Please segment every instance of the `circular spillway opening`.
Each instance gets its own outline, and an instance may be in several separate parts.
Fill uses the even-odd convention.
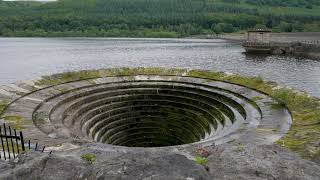
[[[157,147],[196,144],[211,144],[224,143],[238,138],[242,141],[263,142],[272,142],[281,137],[287,128],[287,123],[290,116],[285,108],[278,110],[272,110],[272,104],[276,103],[272,98],[254,90],[241,86],[224,82],[198,78],[179,76],[137,75],[133,76],[126,76],[106,77],[62,83],[42,89],[21,99],[21,106],[25,100],[34,99],[41,96],[41,101],[32,112],[32,123],[43,133],[57,142],[64,142],[74,138],[120,146],[135,147]],[[283,114],[283,119],[279,120],[279,113]],[[271,132],[264,130],[273,128]],[[258,126],[262,131],[255,130]],[[282,131],[275,131],[278,127]],[[273,117],[277,115],[278,119]]]
[[[217,95],[195,87],[191,87],[186,84],[166,82],[131,82],[129,83],[119,83],[106,88],[99,89],[102,92],[87,97],[84,101],[88,102],[87,106],[83,106],[83,108],[92,107],[94,110],[83,118],[82,128],[86,130],[87,135],[96,141],[116,145],[134,147],[147,147],[170,146],[193,143],[199,141],[204,138],[216,128],[218,123],[223,123],[227,118],[233,121],[234,117],[232,110],[222,103],[216,100]]]
[[[246,113],[242,105],[235,100],[236,96],[226,91],[219,88],[189,81],[182,81],[170,80],[165,78],[161,80],[138,80],[134,79],[90,86],[68,92],[64,99],[54,107],[50,114],[51,121],[58,121],[61,119],[64,125],[82,133],[80,136],[84,136],[95,141],[114,145],[132,147],[150,147],[171,146],[187,144],[198,142],[208,138],[226,125],[231,125],[237,120],[242,120],[246,118]],[[63,114],[60,118],[58,114]]]

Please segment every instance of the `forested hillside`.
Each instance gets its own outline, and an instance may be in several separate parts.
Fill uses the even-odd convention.
[[[9,2],[0,0],[0,36],[115,36],[119,37],[123,36],[132,37],[183,37],[193,35],[213,33],[230,33],[256,27],[267,27],[279,32],[320,31],[320,0],[61,0],[57,2],[46,3],[32,2]]]

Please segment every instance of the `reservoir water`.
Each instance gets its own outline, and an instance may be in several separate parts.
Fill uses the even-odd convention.
[[[250,76],[260,76],[266,79],[307,92],[315,96],[320,97],[320,61],[300,58],[277,56],[268,56],[264,55],[258,56],[246,55],[240,44],[216,39],[141,39],[119,38],[0,38],[0,84],[5,84],[17,81],[36,78],[40,76],[69,71],[89,69],[111,68],[116,67],[155,67],[178,68],[198,69],[227,72]]]

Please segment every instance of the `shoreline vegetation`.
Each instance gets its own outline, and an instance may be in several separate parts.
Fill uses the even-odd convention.
[[[118,68],[95,70],[90,70],[74,72],[69,72],[47,76],[42,77],[42,79],[35,81],[35,86],[40,87],[46,87],[66,82],[80,80],[110,76],[135,75],[149,74],[170,75],[179,75],[204,78],[232,83],[248,87],[264,93],[274,98],[289,109],[293,118],[293,123],[290,129],[285,136],[276,143],[299,154],[304,158],[314,160],[316,161],[320,159],[320,148],[319,144],[320,128],[320,99],[309,95],[305,92],[297,91],[287,87],[281,87],[276,84],[277,83],[264,81],[261,77],[250,77],[233,74],[228,74],[221,72],[217,72],[197,70],[175,69],[153,68]],[[0,110],[4,110],[6,105],[7,104],[1,104],[2,108]]]
[[[241,32],[251,28],[268,28],[273,30],[273,32],[320,32],[320,2],[317,0],[274,0],[270,1],[262,0],[150,0],[62,0],[47,3],[35,2],[0,1],[0,36],[7,37],[117,37],[174,38],[186,37],[203,34],[217,34]]]
[[[247,33],[245,31],[241,31],[241,32],[230,33],[216,34],[202,34],[183,37],[167,36],[142,36],[138,37],[122,36],[114,36],[116,37],[110,36],[65,36],[0,36],[0,38],[117,38],[126,38],[131,39],[129,38],[138,39],[150,38],[169,39],[220,39],[225,40],[231,42],[235,42],[237,43],[246,41],[247,37]],[[320,32],[285,32],[281,32],[277,33],[272,33],[271,36],[270,40],[274,42],[298,42],[319,43],[320,41]]]
[[[47,32],[42,30],[30,31],[26,30],[22,31],[9,32],[5,34],[0,34],[0,38],[4,38],[17,37],[26,38],[31,37],[38,38],[36,37],[43,38],[47,37],[50,38],[64,38],[62,37],[71,38],[181,38],[210,39],[217,39],[215,38],[234,40],[244,40],[246,36],[246,31],[243,30],[235,32],[229,33],[224,33],[222,32],[218,34],[214,32],[208,32],[205,34],[199,33],[201,34],[183,35],[179,34],[179,32],[171,31],[159,30],[159,31],[151,29],[140,29],[138,30],[117,30],[103,31],[97,32],[93,34],[87,31],[83,31],[53,32]],[[295,32],[303,34],[307,32]],[[282,34],[280,31],[276,34]],[[308,32],[311,33],[313,32]]]

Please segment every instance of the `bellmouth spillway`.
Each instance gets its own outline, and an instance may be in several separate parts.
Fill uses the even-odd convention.
[[[261,92],[242,86],[214,80],[183,76],[147,75],[105,77],[66,82],[33,91],[25,87],[27,93],[10,103],[3,113],[2,117],[17,116],[23,119],[24,132],[28,139],[34,139],[43,144],[52,145],[77,139],[93,142],[100,142],[120,146],[139,147],[187,146],[191,144],[199,144],[206,145],[219,144],[231,141],[248,142],[256,144],[270,144],[279,139],[289,130],[292,121],[290,113],[286,107],[280,106],[273,108],[280,103]],[[28,85],[20,85],[20,89]]]

